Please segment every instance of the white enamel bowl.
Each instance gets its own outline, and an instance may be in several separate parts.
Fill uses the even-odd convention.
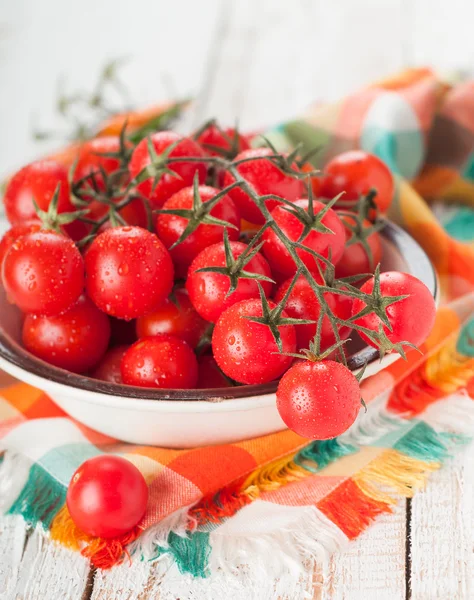
[[[44,391],[65,411],[79,421],[100,432],[128,442],[174,448],[187,448],[210,444],[222,444],[259,436],[282,430],[285,426],[277,411],[275,393],[277,383],[206,390],[158,390],[106,383],[87,377],[74,374],[52,366],[36,358],[20,346],[21,316],[18,310],[7,302],[4,292],[0,287],[0,368],[15,377]],[[425,283],[436,298],[437,292],[436,276],[428,257],[416,242],[400,228],[388,222],[382,232],[384,251],[382,270],[399,270],[413,274]],[[349,367],[356,372],[367,361],[366,378],[398,359],[398,355],[388,355],[380,362],[377,351],[359,342],[352,346]]]

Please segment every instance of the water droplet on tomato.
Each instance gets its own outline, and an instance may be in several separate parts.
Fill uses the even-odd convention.
[[[118,271],[119,275],[127,275],[129,272],[129,265],[126,263],[121,263],[118,268]]]
[[[234,335],[230,335],[228,339],[228,343],[229,345],[233,345],[234,344],[236,340]]]
[[[30,291],[34,291],[36,289],[37,285],[36,281],[32,281],[28,286],[28,290]]]

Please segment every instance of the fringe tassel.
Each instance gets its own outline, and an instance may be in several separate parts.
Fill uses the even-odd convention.
[[[363,530],[367,528],[378,515],[385,513],[391,512],[390,504],[384,501],[377,500],[364,494],[361,488],[351,479],[347,479],[327,496],[317,504],[318,508],[334,523],[342,530],[349,539],[355,539]]]
[[[107,569],[121,562],[125,556],[129,556],[126,546],[136,540],[142,531],[140,528],[136,527],[131,531],[119,537],[110,539],[96,538],[89,536],[76,527],[67,509],[67,505],[63,505],[52,523],[51,530],[51,537],[52,539],[73,550],[79,550],[83,556],[89,558],[94,566],[101,569]]]
[[[14,515],[20,515],[34,528],[39,522],[45,530],[49,528],[56,514],[64,503],[66,496],[66,488],[46,471],[38,464],[34,463],[29,470],[28,478],[20,493],[9,509],[7,514]]]
[[[167,546],[158,549],[163,553],[167,553],[171,554],[178,567],[179,571],[183,574],[188,573],[195,577],[207,577],[209,573],[208,566],[211,549],[209,542],[209,533],[196,531],[188,537],[181,537],[170,531]]]
[[[461,354],[457,351],[458,334],[456,333],[441,349],[428,359],[424,364],[395,386],[388,405],[389,409],[399,413],[405,413],[412,416],[422,413],[429,405],[447,395],[453,393],[466,386],[474,376],[474,359]]]

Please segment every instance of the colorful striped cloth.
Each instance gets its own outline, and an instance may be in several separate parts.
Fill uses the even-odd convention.
[[[108,568],[128,557],[157,561],[161,598],[222,598],[229,594],[234,580],[241,582],[247,598],[300,598],[313,586],[313,566],[359,535],[379,514],[389,512],[400,497],[410,497],[424,485],[427,474],[440,467],[455,448],[468,442],[474,429],[474,226],[474,135],[474,84],[449,85],[438,80],[429,70],[418,70],[372,86],[334,106],[319,107],[302,120],[284,124],[269,134],[282,148],[302,141],[308,146],[324,143],[323,162],[339,151],[360,146],[381,156],[399,177],[391,217],[409,231],[423,246],[437,268],[444,298],[432,334],[422,347],[423,355],[410,351],[407,362],[400,360],[363,383],[363,396],[369,408],[345,435],[330,441],[310,441],[288,431],[229,445],[180,450],[127,445],[93,431],[65,415],[44,393],[19,382],[0,390],[0,448],[4,451],[0,471],[0,510],[9,515],[19,515],[57,541],[85,554],[97,568]],[[121,453],[140,469],[149,484],[150,500],[143,523],[128,535],[116,540],[91,539],[75,528],[65,506],[66,487],[75,469],[86,459],[104,452]],[[439,203],[445,197],[464,201],[464,207]],[[432,210],[418,192],[433,202]]]

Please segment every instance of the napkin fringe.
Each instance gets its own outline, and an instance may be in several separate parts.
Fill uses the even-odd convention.
[[[389,513],[401,497],[411,497],[424,486],[429,475],[451,456],[451,451],[455,446],[468,442],[474,430],[474,403],[467,395],[459,394],[449,399],[437,402],[428,415],[432,424],[422,421],[407,421],[403,435],[388,449],[379,448],[381,453],[355,474],[345,479],[315,505],[300,507],[301,513],[284,536],[281,529],[263,535],[259,533],[258,540],[253,536],[226,535],[215,528],[215,524],[222,523],[251,501],[265,502],[265,492],[272,492],[287,484],[312,475],[337,460],[356,452],[358,448],[339,439],[313,442],[296,454],[279,459],[253,473],[243,482],[237,482],[214,495],[205,498],[185,512],[181,510],[174,517],[179,528],[170,527],[167,543],[163,545],[163,533],[170,525],[160,524],[150,529],[133,544],[134,553],[147,560],[157,558],[165,552],[172,555],[180,571],[204,578],[216,568],[234,571],[241,567],[243,558],[260,570],[260,577],[274,576],[265,568],[274,569],[265,557],[282,556],[278,568],[295,568],[306,560],[320,560],[339,546],[341,539],[356,539],[380,514]],[[398,417],[383,414],[386,409],[380,405],[378,419],[382,426],[379,437],[383,445],[383,435],[390,435],[389,423],[395,432],[400,426]],[[451,429],[464,432],[442,431],[443,421]],[[304,556],[297,553],[298,548],[308,550]],[[193,526],[187,525],[188,519],[192,519]],[[313,524],[311,517],[319,521]]]
[[[279,458],[213,495],[203,498],[195,505],[181,508],[153,527],[145,531],[138,527],[124,536],[108,540],[89,537],[75,526],[65,506],[66,488],[39,465],[11,452],[6,452],[0,465],[0,489],[8,499],[2,503],[8,514],[20,514],[32,527],[40,523],[45,530],[50,529],[51,539],[80,552],[98,568],[107,569],[120,562],[131,553],[147,560],[162,558],[166,554],[172,556],[182,573],[189,573],[199,577],[208,577],[209,562],[216,560],[215,539],[225,556],[239,557],[246,542],[236,536],[212,535],[216,524],[223,523],[252,501],[265,501],[265,496],[288,484],[312,476],[335,461],[341,465],[366,442],[367,431],[356,427],[349,437],[312,442],[296,453]],[[258,551],[245,556],[251,561],[258,561],[257,555],[274,554],[276,546],[283,552],[293,536],[298,536],[298,547],[315,549],[305,559],[318,559],[336,545],[340,535],[354,540],[378,515],[390,512],[400,496],[410,497],[425,484],[426,478],[450,456],[453,447],[467,442],[474,431],[474,401],[465,393],[460,392],[448,399],[436,402],[436,395],[431,395],[432,402],[423,415],[424,420],[411,420],[401,427],[402,418],[387,411],[386,398],[372,407],[370,434],[375,448],[380,445],[380,452],[355,474],[347,476],[330,492],[311,507],[301,507],[301,517],[292,527],[286,538],[276,531],[258,539]],[[318,524],[308,528],[307,508],[317,510]],[[237,568],[238,564],[230,560],[229,568]],[[399,430],[403,432],[397,440],[392,438]],[[288,555],[295,557],[292,549]]]

